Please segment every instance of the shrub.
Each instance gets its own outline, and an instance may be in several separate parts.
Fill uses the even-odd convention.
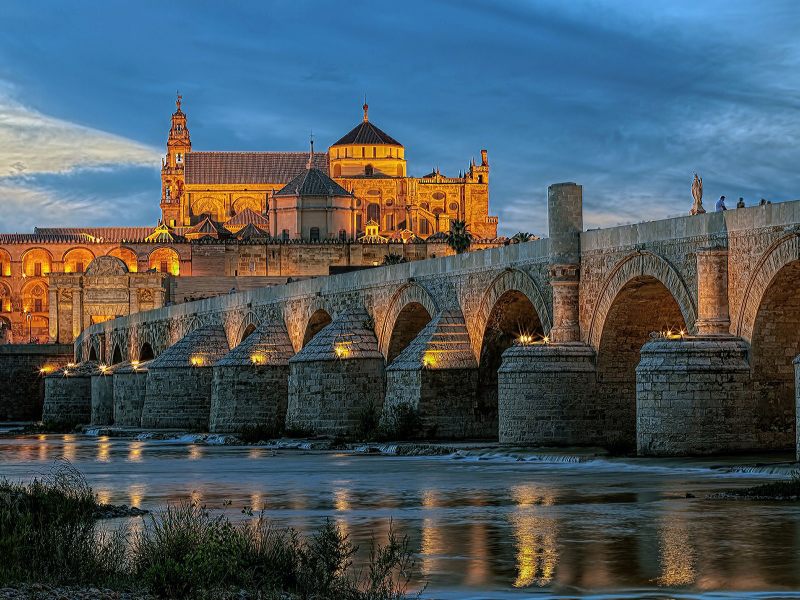
[[[764,498],[784,499],[800,497],[800,469],[793,469],[789,480],[776,481],[756,486],[735,490],[728,490],[726,494],[739,497]]]
[[[251,444],[276,438],[281,436],[283,432],[283,427],[274,420],[269,422],[261,422],[243,426],[240,431],[238,437],[242,442]]]
[[[351,433],[353,438],[357,441],[369,441],[374,440],[379,436],[380,414],[377,406],[370,400],[364,400],[356,407],[356,425]]]
[[[391,440],[405,440],[412,439],[418,435],[422,428],[422,421],[419,409],[408,401],[400,401],[389,406],[385,411],[381,424],[381,434],[384,439]]]
[[[81,427],[81,423],[76,420],[59,420],[55,421],[49,421],[38,424],[29,424],[23,427],[22,434],[32,434],[51,433],[62,434],[73,433]]]

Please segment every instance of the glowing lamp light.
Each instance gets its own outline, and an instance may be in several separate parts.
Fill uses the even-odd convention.
[[[264,362],[264,356],[260,354],[256,353],[258,354],[253,354],[251,357],[251,361],[254,365],[263,364]]]
[[[108,366],[103,364],[104,365],[99,365],[99,369],[100,369],[102,373],[105,373],[108,368]]]
[[[191,365],[194,366],[202,366],[203,362],[203,361],[202,357],[192,357],[190,360]]]
[[[136,360],[130,362],[135,369],[140,363],[140,361]]]
[[[548,344],[550,342],[549,337],[550,336],[544,336],[543,340],[545,344]]]
[[[338,358],[344,358],[348,355],[349,351],[345,346],[339,345],[340,346],[336,346],[334,350]]]
[[[75,363],[68,363],[66,366],[71,368],[75,366]]]
[[[434,367],[436,363],[436,356],[431,352],[426,352],[422,359],[422,364],[426,367]]]

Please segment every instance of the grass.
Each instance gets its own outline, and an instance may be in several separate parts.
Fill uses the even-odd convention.
[[[422,422],[419,409],[410,402],[406,401],[401,401],[391,405],[381,414],[372,402],[364,402],[358,407],[356,415],[356,425],[352,432],[352,439],[357,442],[410,440],[419,437],[422,427]]]
[[[748,498],[771,499],[796,499],[800,498],[800,469],[795,469],[788,480],[776,481],[756,486],[745,488],[725,491],[725,495],[736,497]]]
[[[140,530],[133,535],[125,527],[110,535],[92,518],[96,499],[81,473],[64,460],[58,462],[51,473],[26,485],[0,480],[0,580],[3,584],[34,583],[147,591],[168,598],[239,598],[242,591],[251,598],[371,600],[398,600],[408,597],[406,592],[415,563],[407,537],[399,537],[391,525],[385,543],[371,542],[368,565],[362,570],[354,569],[352,559],[357,549],[343,532],[329,520],[312,535],[304,536],[292,529],[277,528],[261,513],[256,515],[248,508],[240,521],[234,522],[223,515],[216,515],[196,503],[182,502],[144,518]]]

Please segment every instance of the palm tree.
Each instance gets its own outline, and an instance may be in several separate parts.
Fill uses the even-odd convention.
[[[467,221],[453,220],[450,223],[450,229],[447,235],[446,243],[458,254],[465,252],[469,247],[473,238],[468,230]]]
[[[521,243],[531,241],[535,237],[532,233],[520,231],[511,238],[511,243]]]
[[[390,253],[383,257],[382,265],[391,265],[403,263],[407,262],[407,259],[400,254]]]

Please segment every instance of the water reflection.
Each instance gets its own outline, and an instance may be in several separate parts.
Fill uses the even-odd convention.
[[[328,518],[360,548],[353,561],[363,567],[372,534],[383,544],[391,518],[399,535],[408,534],[418,554],[417,568],[429,586],[424,596],[515,599],[520,594],[542,593],[570,597],[577,591],[600,596],[675,596],[675,587],[685,596],[724,588],[732,598],[757,592],[767,598],[770,590],[800,589],[800,504],[727,502],[705,498],[711,492],[765,481],[757,476],[696,470],[584,464],[540,465],[528,463],[451,461],[447,459],[368,457],[346,454],[271,452],[259,447],[241,448],[149,440],[131,440],[49,435],[15,439],[0,437],[0,475],[22,481],[49,470],[55,457],[67,456],[85,475],[101,502],[134,505],[154,510],[186,499],[222,511],[238,521],[242,507],[266,508],[268,517],[279,528],[290,526],[311,534]],[[698,497],[692,501],[674,490],[691,490]],[[132,519],[131,528],[141,528],[142,519]]]
[[[552,492],[534,485],[514,486],[510,492],[515,506],[509,517],[516,542],[517,553],[516,558],[518,574],[513,587],[526,587],[532,585],[545,586],[552,581],[556,564],[558,560],[557,527],[551,511],[545,509],[554,503],[555,496]]]

